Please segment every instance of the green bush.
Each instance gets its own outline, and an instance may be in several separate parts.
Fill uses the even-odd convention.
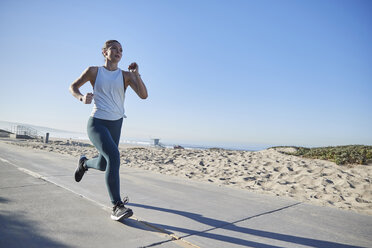
[[[365,165],[372,160],[372,146],[356,145],[349,145],[347,146],[323,147],[314,148],[296,147],[297,151],[296,153],[291,153],[291,155],[301,156],[307,158],[319,159],[332,161],[339,165],[350,164],[363,164]]]

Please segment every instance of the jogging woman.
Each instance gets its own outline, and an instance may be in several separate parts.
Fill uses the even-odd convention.
[[[123,205],[127,202],[127,198],[122,201],[120,195],[120,178],[119,174],[120,162],[120,156],[118,147],[119,143],[123,118],[125,119],[124,106],[125,93],[129,85],[135,91],[140,98],[146,99],[148,95],[146,87],[140,76],[138,64],[134,63],[130,64],[127,72],[118,68],[118,64],[122,57],[122,46],[117,40],[107,40],[102,49],[102,53],[105,59],[105,64],[99,67],[93,66],[86,69],[70,86],[70,91],[74,97],[85,104],[91,104],[94,99],[93,110],[87,124],[87,131],[89,138],[99,152],[99,156],[88,160],[84,155],[79,160],[78,166],[75,172],[75,179],[78,183],[89,168],[96,169],[101,171],[105,171],[105,180],[108,191],[113,207],[111,217],[114,221],[123,218],[127,218],[133,215],[133,211]],[[93,93],[81,94],[79,88],[84,85],[88,80],[93,88]]]

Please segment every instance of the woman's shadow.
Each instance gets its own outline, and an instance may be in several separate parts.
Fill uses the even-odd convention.
[[[130,206],[170,213],[183,216],[206,225],[212,226],[211,228],[201,231],[159,223],[144,222],[151,227],[157,228],[157,231],[168,234],[174,234],[174,232],[179,232],[187,235],[185,235],[178,237],[184,239],[191,236],[197,236],[209,239],[222,241],[228,243],[258,248],[278,248],[281,246],[269,245],[248,240],[249,235],[270,239],[277,241],[282,241],[294,244],[302,245],[319,248],[363,248],[363,247],[344,244],[321,240],[313,239],[278,233],[258,230],[236,225],[241,222],[261,216],[273,213],[300,204],[299,202],[288,206],[249,217],[232,222],[228,222],[207,217],[199,214],[183,211],[152,206],[134,203],[129,203]],[[214,233],[211,232],[218,229],[221,230],[226,230],[240,233],[243,235],[235,235],[235,237]],[[125,224],[136,228],[144,229],[143,226],[132,221],[130,222],[126,221]],[[147,247],[154,246],[155,245],[151,245]]]

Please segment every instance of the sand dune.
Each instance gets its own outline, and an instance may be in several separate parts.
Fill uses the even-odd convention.
[[[307,159],[281,153],[279,148],[273,148],[257,152],[224,150],[220,149],[195,150],[183,149],[171,149],[148,147],[137,147],[121,145],[120,149],[122,166],[134,167],[153,171],[159,173],[213,183],[223,186],[234,187],[252,191],[280,196],[288,196],[300,201],[354,211],[364,214],[372,215],[372,165],[339,166],[334,163],[321,160]],[[97,151],[89,143],[73,141],[52,141],[49,145],[34,141],[2,141],[22,146],[70,155],[76,157],[85,154],[89,157],[97,156]]]

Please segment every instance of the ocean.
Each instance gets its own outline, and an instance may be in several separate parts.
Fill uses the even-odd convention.
[[[22,123],[4,121],[0,121],[0,129],[13,132],[17,129],[17,126],[21,126],[29,128],[35,132],[37,132],[37,136],[41,136],[45,137],[46,133],[49,133],[49,137],[54,138],[68,139],[89,140],[87,133],[77,132],[62,130]],[[226,144],[206,143],[196,142],[192,144],[177,141],[168,141],[160,140],[159,143],[160,146],[168,148],[172,148],[177,145],[177,146],[181,146],[186,149],[204,149],[217,148],[229,150],[259,151],[270,147],[273,145],[266,145],[244,144],[236,145]],[[150,138],[146,140],[142,139],[135,139],[137,138],[130,139],[125,137],[120,139],[120,143],[125,144],[137,145],[144,146],[154,146],[154,140]]]

